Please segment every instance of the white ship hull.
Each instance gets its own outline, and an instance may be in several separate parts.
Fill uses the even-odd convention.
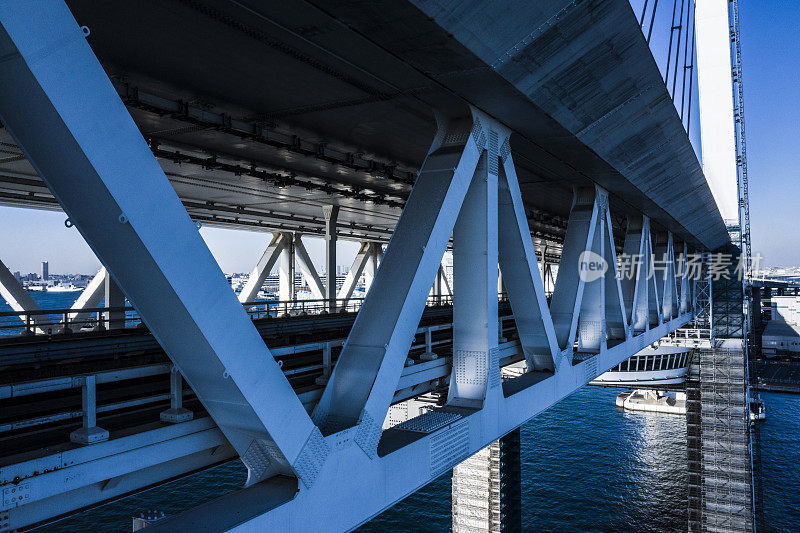
[[[593,385],[644,388],[655,388],[666,385],[678,385],[684,382],[686,374],[690,361],[691,349],[684,347],[663,345],[656,348],[648,347],[589,383]]]

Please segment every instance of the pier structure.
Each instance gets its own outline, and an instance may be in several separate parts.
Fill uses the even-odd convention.
[[[242,489],[149,526],[158,530],[353,529],[455,466],[454,523],[485,504],[486,530],[518,529],[519,427],[546,408],[696,319],[695,288],[685,258],[723,248],[732,242],[721,212],[728,209],[725,178],[705,176],[689,138],[693,65],[687,64],[691,10],[680,14],[677,51],[663,76],[649,46],[655,12],[634,13],[627,1],[542,2],[304,1],[292,5],[218,0],[121,3],[112,12],[84,0],[9,3],[0,6],[0,141],[9,155],[0,161],[0,201],[8,205],[62,211],[104,265],[75,309],[41,311],[0,271],[21,334],[0,339],[2,438],[0,532],[26,527],[232,459],[242,460],[249,474]],[[239,295],[235,294],[198,232],[203,225],[270,232],[264,252]],[[350,278],[336,286],[337,242],[360,242]],[[307,253],[301,236],[325,238],[324,282]],[[257,301],[264,279],[276,265],[281,273],[279,301]],[[311,303],[294,298],[297,268],[315,297]],[[640,256],[628,277],[620,275],[621,254]],[[364,299],[351,297],[361,270],[369,289]],[[476,498],[462,498],[462,481],[482,484]],[[452,277],[443,276],[442,256],[452,251]],[[681,50],[684,90],[675,90]]]

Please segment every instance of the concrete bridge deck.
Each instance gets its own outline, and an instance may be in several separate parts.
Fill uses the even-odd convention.
[[[729,241],[727,232],[698,162],[630,5],[626,0],[599,2],[456,2],[419,0],[263,2],[217,0],[118,2],[112,10],[98,10],[92,1],[69,0],[68,4],[78,23],[90,29],[87,39],[193,219],[206,223],[266,230],[291,229],[315,235],[324,231],[319,205],[340,204],[339,231],[342,238],[388,240],[436,131],[436,114],[466,114],[468,103],[487,112],[513,131],[511,142],[529,222],[534,235],[562,238],[574,187],[599,185],[609,191],[617,206],[616,215],[645,212],[655,225],[694,245],[714,249]],[[5,156],[0,163],[0,203],[58,210],[58,203],[5,130],[0,130]]]

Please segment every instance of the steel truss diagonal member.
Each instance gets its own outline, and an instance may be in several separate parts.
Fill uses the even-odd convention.
[[[5,264],[0,261],[0,295],[8,304],[13,310],[19,313],[30,311],[40,311],[41,309],[11,272]],[[29,315],[32,324],[40,328],[49,325],[49,321],[46,315]]]
[[[71,307],[71,310],[78,311],[83,311],[70,316],[70,322],[75,323],[79,329],[89,318],[91,313],[82,310],[86,309],[97,308],[104,297],[105,287],[105,281],[108,274],[105,266],[101,268],[81,293],[78,298]]]
[[[623,248],[624,260],[621,276],[622,290],[626,313],[626,317],[634,333],[646,331],[649,327],[648,314],[648,289],[650,266],[650,258],[646,239],[649,234],[649,218],[641,215],[631,215],[628,220]]]
[[[239,295],[239,301],[243,303],[252,301],[257,298],[258,293],[270,272],[292,238],[291,234],[279,233],[274,233],[270,243],[257,264],[249,276]]]
[[[350,269],[347,274],[341,289],[337,295],[337,299],[344,300],[343,305],[349,301],[366,265],[374,257],[374,248],[373,243],[365,242],[362,243]]]
[[[600,209],[596,200],[596,194],[601,191],[590,188],[579,188],[576,192],[569,218],[555,287],[550,307],[551,314],[559,347],[571,362],[573,346],[577,333],[579,316],[581,315],[585,286],[584,276],[580,276],[580,268],[586,253],[591,252],[595,240],[600,244],[600,239],[596,238],[599,231],[598,222]],[[599,280],[593,281],[599,292]],[[599,303],[599,293],[592,303]]]
[[[305,279],[314,298],[322,301],[325,297],[325,288],[318,273],[311,260],[302,240],[302,235],[298,233],[295,236],[294,245],[296,262],[301,271],[303,278]]]
[[[658,288],[658,277],[655,267],[655,254],[653,253],[652,234],[648,221],[646,234],[644,234],[645,243],[645,252],[643,257],[647,260],[647,282],[645,286],[646,292],[644,298],[648,311],[648,330],[656,327],[662,323],[662,315],[660,311],[660,303],[661,299],[660,292]]]
[[[526,217],[512,157],[507,138],[499,153],[502,161],[499,181],[498,204],[499,221],[498,256],[500,268],[512,308],[515,322],[529,370],[554,370],[560,359],[558,346],[530,231]]]
[[[438,133],[400,218],[375,279],[357,317],[321,399],[314,413],[314,421],[327,433],[333,433],[359,424],[358,431],[354,439],[368,455],[375,455],[382,424],[393,396],[427,299],[485,142],[485,135],[476,119],[441,119]],[[478,139],[483,139],[483,145],[478,146]]]
[[[662,322],[665,322],[676,316],[678,308],[673,245],[673,236],[671,232],[657,233],[657,244],[654,251],[654,274],[659,302],[661,303],[660,314]]]
[[[625,339],[629,333],[629,321],[627,317],[622,292],[622,288],[615,245],[610,209],[607,208],[603,217],[605,236],[603,243],[603,257],[608,267],[609,271],[604,277],[604,315],[606,335],[605,341],[617,342]]]
[[[365,295],[368,293],[380,264],[383,259],[383,249],[381,243],[375,242],[371,244],[372,253],[364,268],[364,287]]]
[[[446,274],[444,266],[441,263],[437,274],[437,282],[439,287],[436,291],[436,295],[440,297],[443,296],[453,296],[453,292]]]
[[[690,278],[690,274],[688,262],[689,260],[688,246],[685,242],[682,248],[682,252],[680,260],[680,302],[679,313],[682,314],[692,310],[693,294],[692,296],[693,282]]]
[[[64,2],[20,2],[0,2],[0,118],[79,231],[135,307],[159,343],[189,383],[213,418],[248,467],[250,484],[277,473],[299,476],[308,486],[325,456],[325,445],[297,397],[233,292],[94,54],[85,39],[90,29],[79,27]]]

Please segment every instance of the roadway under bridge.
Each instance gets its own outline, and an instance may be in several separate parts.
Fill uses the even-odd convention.
[[[611,368],[697,317],[696,288],[680,258],[729,245],[729,234],[639,21],[628,1],[469,2],[416,0],[258,2],[246,0],[185,0],[97,3],[70,1],[9,2],[0,7],[0,202],[6,205],[63,211],[105,267],[80,306],[56,318],[32,308],[20,288],[1,275],[5,295],[31,335],[0,341],[3,373],[0,398],[14,413],[0,423],[10,453],[0,464],[3,503],[0,530],[19,528],[238,456],[249,469],[246,488],[154,526],[156,530],[312,530],[323,524],[336,531],[356,527]],[[269,232],[274,235],[251,279],[260,281],[280,261],[286,313],[294,307],[295,261],[321,302],[314,314],[291,317],[265,309],[234,293],[196,230],[201,224]],[[336,239],[361,241],[360,267],[370,278],[369,292],[357,306],[336,290]],[[417,416],[393,426],[386,422],[391,405],[421,397],[432,404]],[[326,237],[326,280],[315,272],[299,236]],[[621,252],[644,257],[628,280],[616,276]],[[441,260],[447,249],[453,253],[452,287],[442,279]],[[547,291],[541,275],[558,264],[558,277]],[[80,331],[83,324],[107,331]]]

